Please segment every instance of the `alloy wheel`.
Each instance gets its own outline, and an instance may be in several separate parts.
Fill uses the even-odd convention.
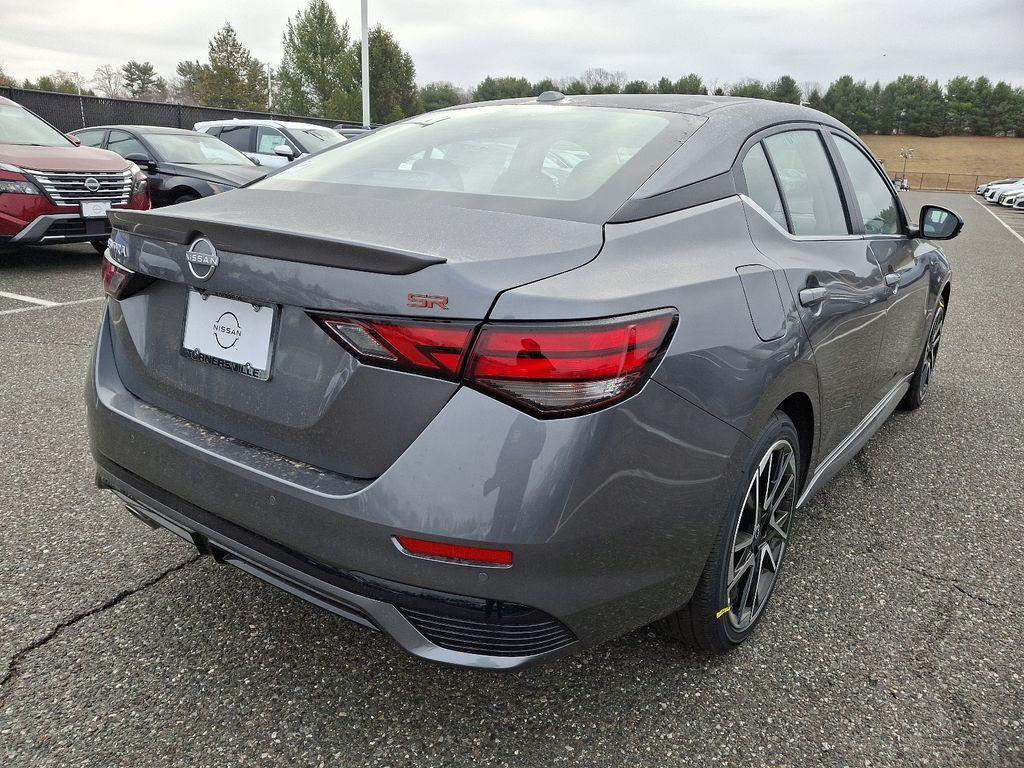
[[[782,439],[774,443],[761,459],[747,490],[732,539],[730,564],[726,586],[729,610],[728,617],[732,628],[740,633],[747,630],[757,619],[774,587],[788,544],[789,532],[797,497],[797,467],[794,448],[788,440]]]
[[[936,316],[929,334],[924,353],[920,384],[920,399],[923,399],[930,383],[930,378],[935,366],[938,353],[941,342],[944,319],[944,308],[940,305],[936,312]]]

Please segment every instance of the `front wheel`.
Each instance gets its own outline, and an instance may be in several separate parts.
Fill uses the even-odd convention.
[[[783,412],[775,411],[757,440],[742,481],[735,494],[732,507],[688,605],[654,625],[661,633],[708,651],[722,653],[736,647],[750,635],[761,618],[776,585],[789,544],[790,530],[798,496],[801,475],[799,437],[791,419]]]
[[[928,333],[919,363],[911,379],[909,388],[898,406],[904,410],[915,410],[921,406],[927,393],[932,379],[941,342],[946,308],[944,300],[940,297],[937,302],[932,324]]]

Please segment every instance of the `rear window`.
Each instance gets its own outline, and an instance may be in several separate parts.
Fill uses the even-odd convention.
[[[430,193],[431,198],[459,205],[584,220],[604,218],[617,209],[702,121],[689,115],[625,109],[527,104],[478,107],[431,114],[390,126],[279,172],[257,186],[293,189],[300,182],[356,188],[383,196],[406,197]]]

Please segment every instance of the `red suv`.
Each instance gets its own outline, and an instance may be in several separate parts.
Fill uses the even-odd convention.
[[[145,176],[136,165],[109,151],[80,146],[77,140],[68,137],[40,118],[11,100],[0,97],[0,245],[90,242],[102,253],[110,232],[107,211],[111,209],[149,209],[151,205]]]

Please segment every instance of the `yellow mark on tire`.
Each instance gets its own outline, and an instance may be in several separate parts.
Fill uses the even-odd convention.
[[[716,613],[716,619],[720,618],[724,615],[729,612],[730,608],[730,606],[726,606],[720,610]]]

